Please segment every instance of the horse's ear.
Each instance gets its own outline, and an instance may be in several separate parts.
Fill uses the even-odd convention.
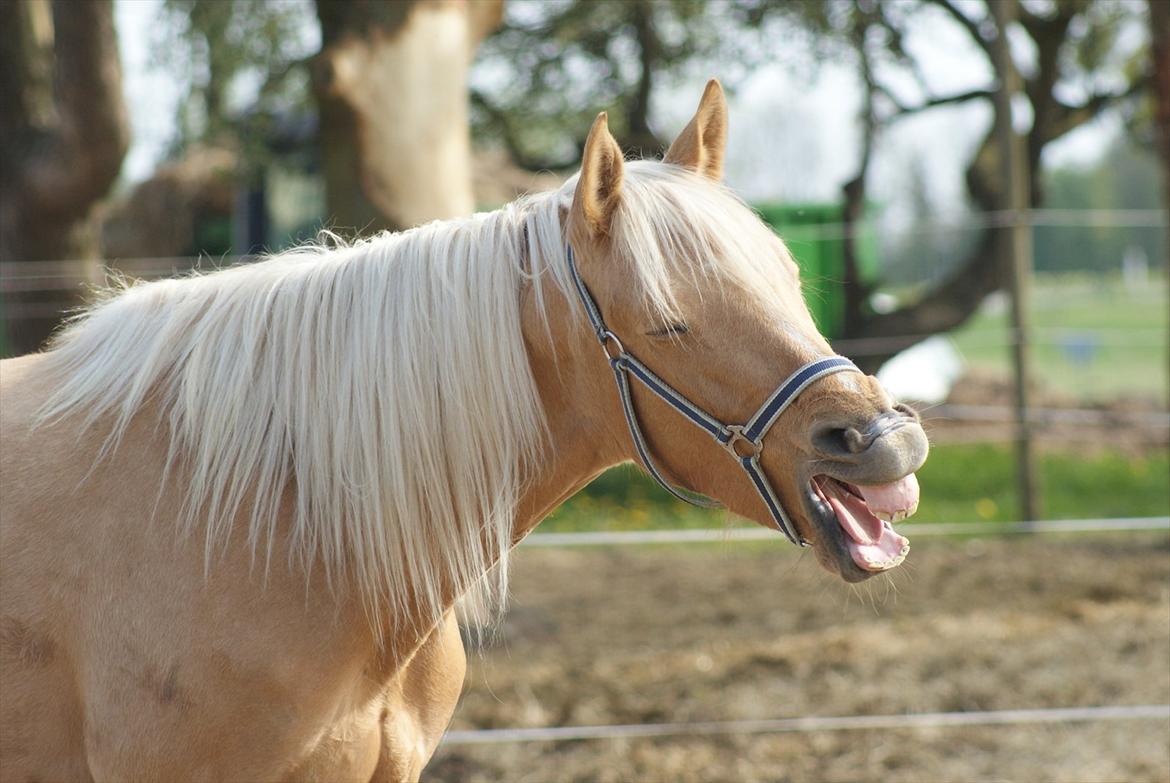
[[[665,162],[688,168],[716,181],[722,180],[727,137],[727,105],[723,90],[718,80],[712,78],[707,84],[695,115],[671,145],[664,158]]]
[[[623,172],[623,155],[620,147],[608,129],[607,114],[601,111],[593,124],[585,144],[581,172],[574,196],[573,209],[582,215],[589,230],[595,237],[608,235],[614,213],[619,203]]]

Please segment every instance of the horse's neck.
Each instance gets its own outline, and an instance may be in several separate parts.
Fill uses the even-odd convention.
[[[557,356],[539,355],[541,351],[530,352],[531,369],[537,386],[547,427],[547,438],[538,463],[519,500],[514,520],[513,542],[518,543],[536,527],[541,520],[607,468],[631,458],[619,401],[613,389],[613,378],[603,363],[588,361],[597,353],[589,330],[570,320],[572,316],[565,303],[554,301],[550,303],[550,319]],[[428,631],[418,635],[408,631],[395,634],[395,649],[414,650],[426,639]],[[526,343],[530,346],[548,346],[548,334],[538,321],[527,321],[533,330],[526,329]],[[448,604],[454,605],[457,596],[451,595]],[[409,622],[398,628],[418,627]]]
[[[574,395],[562,389],[548,389],[555,394],[546,397],[542,386],[542,397],[545,401],[549,428],[548,446],[541,468],[530,482],[520,500],[515,518],[513,541],[517,544],[527,535],[550,513],[607,468],[625,459],[615,439],[607,436],[598,437],[599,426],[582,412],[585,407],[572,402]],[[408,663],[433,633],[442,632],[443,620],[437,627],[420,633],[413,630],[395,632],[392,647],[396,652],[389,661],[390,668],[395,671]],[[404,623],[399,628],[412,629],[421,627],[413,623]],[[451,595],[448,606],[453,607],[457,597]]]
[[[547,444],[533,480],[521,498],[516,517],[513,540],[518,542],[552,511],[606,469],[629,458],[622,413],[613,386],[612,374],[601,364],[588,361],[597,352],[592,335],[581,323],[574,326],[573,313],[565,306],[566,315],[554,318],[560,323],[554,341],[562,347],[555,358],[531,356],[533,375],[536,381],[548,428]]]
[[[580,490],[607,468],[625,459],[608,437],[598,437],[599,430],[570,403],[555,406],[549,417],[549,444],[543,467],[522,497],[516,517],[513,540],[517,543],[535,528],[537,524],[562,503]]]

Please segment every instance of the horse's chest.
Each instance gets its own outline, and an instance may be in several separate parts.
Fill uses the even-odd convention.
[[[416,652],[399,670],[388,675],[373,701],[356,715],[342,720],[328,731],[306,766],[306,771],[320,769],[322,774],[298,776],[298,780],[341,779],[341,770],[354,770],[353,779],[368,780],[378,783],[417,779],[437,747],[457,705],[466,669],[466,658],[453,614],[449,613],[444,620],[424,641]],[[376,763],[371,773],[358,772],[372,757]],[[367,669],[365,678],[382,680]]]

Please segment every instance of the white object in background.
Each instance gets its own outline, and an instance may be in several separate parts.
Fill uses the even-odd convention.
[[[894,398],[911,400],[933,404],[944,401],[955,383],[963,374],[963,360],[949,338],[935,335],[898,354],[886,362],[877,373],[878,379]]]
[[[1132,244],[1126,248],[1122,262],[1122,275],[1127,291],[1132,294],[1137,293],[1143,293],[1149,284],[1149,263],[1147,255],[1142,245]]]
[[[879,314],[884,314],[892,312],[898,307],[899,302],[897,298],[891,294],[879,291],[874,293],[870,298],[869,304],[874,311]]]

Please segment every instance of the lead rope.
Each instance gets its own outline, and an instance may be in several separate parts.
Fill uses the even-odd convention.
[[[620,339],[607,328],[596,303],[581,277],[570,244],[567,248],[568,266],[573,282],[591,325],[614,374],[624,415],[640,462],[653,479],[672,496],[690,504],[705,508],[722,508],[718,502],[683,490],[670,484],[655,465],[634,408],[629,378],[631,374],[650,390],[710,435],[740,463],[763,500],[778,528],[794,544],[808,546],[796,530],[759,462],[764,437],[783,411],[813,382],[827,375],[843,371],[861,372],[852,362],[839,355],[815,360],[799,368],[782,383],[745,425],[725,425],[674,389],[626,350]],[[737,448],[742,444],[750,448],[750,453],[742,455]],[[617,350],[611,354],[611,345]]]

